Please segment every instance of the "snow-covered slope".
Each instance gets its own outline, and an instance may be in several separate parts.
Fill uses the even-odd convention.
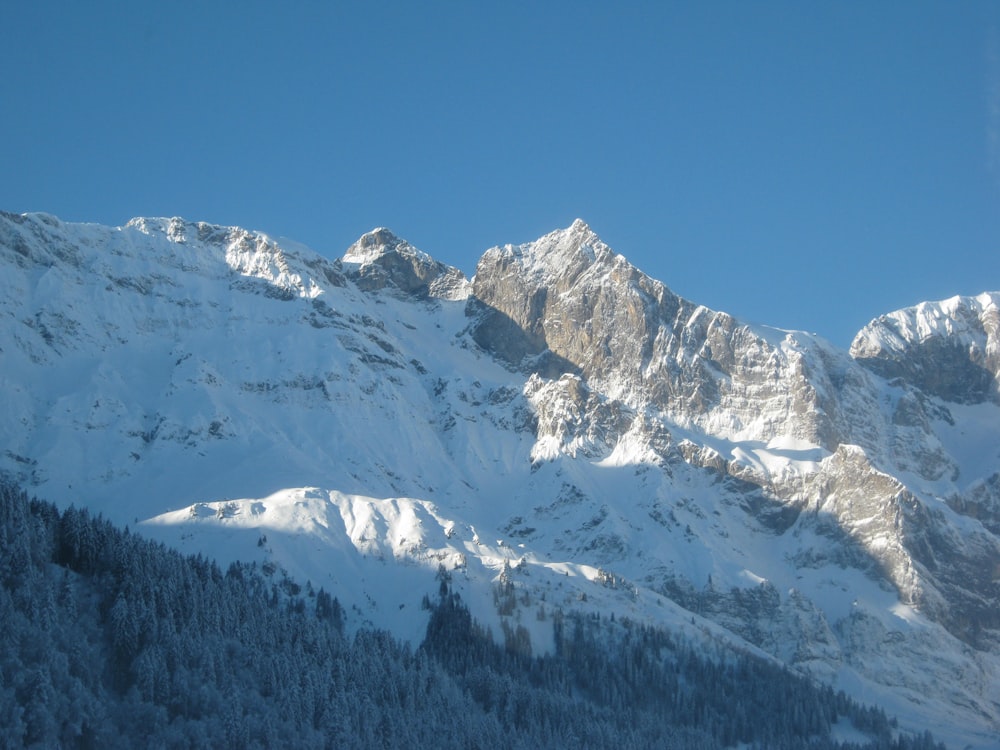
[[[374,623],[417,640],[427,620],[419,605],[443,564],[477,616],[500,633],[503,621],[528,628],[536,651],[550,643],[552,612],[585,607],[686,630],[691,635],[761,652],[886,707],[910,727],[929,727],[952,742],[987,747],[1000,729],[1000,409],[994,397],[940,388],[911,374],[959,351],[996,375],[996,294],[936,306],[934,336],[950,344],[932,349],[911,333],[927,327],[906,311],[873,322],[848,354],[811,335],[752,326],[679,298],[608,248],[582,221],[528,245],[488,250],[471,281],[382,228],[364,236],[338,262],[259,233],[173,219],[137,219],[120,228],[65,224],[48,215],[0,215],[1,468],[46,499],[88,505],[182,549],[259,562],[273,575],[335,592],[348,608],[349,624]],[[512,583],[517,597],[497,597],[499,581]]]

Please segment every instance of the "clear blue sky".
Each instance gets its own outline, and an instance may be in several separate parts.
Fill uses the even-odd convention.
[[[51,212],[67,220],[120,224],[137,215],[166,215],[243,226],[295,239],[336,257],[365,230],[384,225],[441,260],[471,273],[481,252],[495,244],[527,242],[580,216],[617,251],[683,296],[750,321],[815,331],[843,347],[870,317],[917,301],[1000,289],[1000,2],[622,2],[354,2],[66,2],[11,0],[0,7],[0,209]]]

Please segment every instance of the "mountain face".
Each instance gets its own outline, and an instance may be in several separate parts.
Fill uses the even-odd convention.
[[[381,228],[361,237],[339,261],[255,232],[173,219],[136,219],[121,228],[68,224],[41,213],[0,216],[0,350],[3,414],[0,469],[41,498],[89,507],[181,549],[249,561],[336,593],[347,607],[348,626],[371,623],[416,639],[427,622],[419,603],[443,565],[477,618],[502,633],[523,626],[536,652],[552,648],[552,614],[579,609],[659,624],[704,641],[706,650],[734,648],[758,652],[896,713],[905,727],[928,728],[953,744],[989,747],[1000,726],[1000,293],[928,303],[881,317],[864,328],[847,353],[812,335],[749,325],[681,298],[613,252],[581,221],[529,244],[486,250],[471,280]]]

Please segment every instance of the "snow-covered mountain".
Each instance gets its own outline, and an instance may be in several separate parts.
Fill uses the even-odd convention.
[[[529,244],[487,250],[471,280],[381,228],[366,234],[336,262],[296,244],[239,229],[172,219],[137,219],[122,228],[69,224],[41,213],[0,216],[0,395],[3,410],[0,467],[30,491],[58,503],[85,505],[185,550],[263,563],[266,570],[337,593],[352,624],[372,623],[417,640],[427,621],[419,605],[442,564],[476,616],[499,633],[521,624],[538,652],[551,643],[551,613],[585,608],[663,625],[719,645],[757,651],[884,707],[910,728],[929,728],[954,745],[995,746],[1000,721],[1000,292],[927,304],[881,317],[864,328],[847,353],[812,335],[749,325],[681,298],[613,252],[581,221]],[[496,596],[498,581],[515,586],[514,599]]]

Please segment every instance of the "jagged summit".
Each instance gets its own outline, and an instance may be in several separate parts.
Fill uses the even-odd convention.
[[[482,268],[499,265],[518,269],[518,273],[531,278],[535,284],[546,285],[558,282],[571,283],[577,276],[593,266],[625,260],[608,247],[592,229],[581,219],[576,219],[569,227],[554,231],[533,242],[492,248],[485,253],[477,267],[477,276]]]
[[[478,343],[516,367],[526,367],[554,375],[586,368],[591,358],[605,357],[614,341],[605,324],[615,313],[616,306],[620,315],[643,317],[648,300],[670,293],[659,282],[653,282],[605,244],[585,222],[577,218],[570,227],[549,233],[534,242],[491,248],[480,258],[473,281],[473,293],[469,311],[478,318],[473,334]],[[620,336],[618,343],[627,344]]]
[[[581,220],[567,229],[553,232],[530,244],[492,249],[483,256],[475,273],[470,311],[477,317],[472,333],[478,344],[515,367],[555,377],[564,372],[579,372],[606,393],[636,409],[652,408],[683,425],[696,424],[722,437],[761,440],[789,437],[834,450],[843,433],[831,389],[814,381],[825,376],[823,365],[809,349],[822,348],[830,361],[839,355],[826,345],[789,333],[763,330],[741,323],[726,313],[714,311],[681,298],[615,253]],[[788,397],[788,382],[799,383],[793,400]],[[765,373],[781,373],[773,382]]]

